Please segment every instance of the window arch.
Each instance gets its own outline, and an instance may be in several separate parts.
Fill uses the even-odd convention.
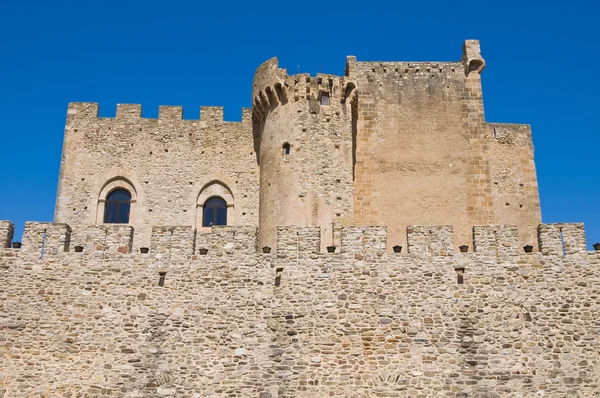
[[[212,179],[203,185],[196,199],[196,228],[205,228],[214,225],[238,225],[240,213],[236,210],[234,205],[235,201],[231,189],[221,180]],[[211,210],[212,214],[206,214],[205,206],[218,206],[223,209],[215,212],[221,212],[221,218],[215,221],[215,217],[219,215],[214,213],[215,209]],[[223,220],[223,212],[225,212],[225,223],[215,223]]]
[[[131,196],[130,192],[124,189],[115,189],[108,194],[105,204],[103,223],[129,223],[130,210],[131,204]]]
[[[227,205],[226,201],[219,197],[212,197],[207,200],[204,204],[203,209],[203,218],[202,227],[208,227],[222,225],[227,225]]]
[[[101,189],[99,194],[96,215],[96,224],[107,223],[124,223],[131,224],[135,222],[135,207],[137,200],[137,192],[133,184],[127,179],[121,176],[117,176],[108,180]]]

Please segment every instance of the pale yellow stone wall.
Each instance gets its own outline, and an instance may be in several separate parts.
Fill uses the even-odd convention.
[[[527,126],[507,125],[491,125],[485,122],[480,74],[485,64],[479,50],[479,42],[466,41],[461,62],[357,62],[354,57],[348,57],[347,74],[358,83],[358,117],[354,190],[355,225],[388,225],[390,246],[403,239],[407,224],[450,224],[454,226],[457,245],[471,245],[471,225],[495,223],[517,224],[523,232],[521,243],[536,245],[535,228],[541,221],[541,217],[530,130]]]
[[[259,170],[252,142],[251,113],[249,109],[243,110],[242,122],[227,122],[223,120],[223,107],[201,107],[201,120],[182,120],[182,107],[160,106],[158,119],[141,118],[141,105],[118,105],[116,118],[99,118],[97,103],[73,103],[69,105],[55,217],[55,221],[68,223],[73,226],[103,223],[104,201],[111,189],[122,187],[132,192],[130,224],[136,231],[135,248],[149,246],[152,225],[185,225],[196,228],[202,228],[202,204],[211,196],[220,196],[228,202],[228,225],[258,225]]]
[[[196,240],[196,246],[209,247],[206,255],[190,250],[194,243],[191,227],[154,227],[151,251],[147,254],[123,252],[125,229],[106,230],[106,243],[75,253],[68,237],[78,231],[64,224],[28,223],[22,250],[6,249],[0,240],[0,268],[3,278],[0,290],[0,397],[244,397],[267,398],[300,397],[421,397],[443,396],[530,397],[599,396],[598,376],[600,252],[586,252],[582,224],[552,224],[539,226],[540,252],[525,254],[519,246],[517,227],[497,225],[474,227],[475,252],[461,253],[454,250],[452,226],[410,226],[401,253],[388,253],[386,227],[339,227],[340,245],[337,253],[321,253],[319,227],[279,227],[277,250],[269,254],[258,253],[256,229],[245,227],[220,227]]]

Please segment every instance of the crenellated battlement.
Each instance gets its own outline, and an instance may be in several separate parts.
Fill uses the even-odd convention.
[[[199,121],[209,123],[228,123],[249,124],[251,121],[252,108],[242,108],[242,122],[232,122],[224,120],[224,108],[220,106],[200,106],[200,119],[183,119],[184,115],[184,108],[181,106],[171,106],[163,105],[159,106],[158,118],[150,118],[142,117],[142,104],[118,104],[116,110],[115,118],[99,117],[99,104],[90,102],[73,102],[69,104],[67,114],[67,126],[80,121],[88,121],[93,120],[108,121],[112,120],[117,121],[132,121],[138,119],[145,121],[180,121],[192,123]]]
[[[357,61],[355,57],[347,57],[347,73],[349,77],[353,77],[358,73],[366,73],[372,76],[392,76],[398,78],[427,78],[437,76],[447,78],[464,77],[464,65],[460,62],[416,62],[361,61]]]
[[[267,254],[271,251],[257,246],[258,231],[256,227],[244,226],[222,226],[199,230],[186,226],[154,226],[147,247],[149,255],[162,259],[198,255],[222,256],[230,255]],[[519,246],[519,232],[516,226],[506,225],[473,226],[472,242],[456,242],[451,226],[408,226],[407,231],[407,242],[388,242],[394,245],[394,254],[437,256],[463,255],[468,252],[499,257],[526,254],[529,249]],[[58,223],[26,222],[21,249],[23,253],[42,256],[71,252],[95,253],[99,252],[128,254],[132,253],[134,228],[128,225],[106,224],[73,229],[69,225]],[[321,231],[319,227],[307,227],[287,226],[277,228],[277,248],[270,248],[281,259],[293,259],[300,255],[331,255],[342,254],[359,255],[372,254],[380,256],[387,252],[388,240],[386,227],[373,226],[367,227],[346,226],[333,228],[334,244],[325,251],[321,250]],[[538,243],[542,255],[569,256],[587,252],[584,226],[580,223],[542,224],[538,227]],[[12,237],[13,225],[10,221],[0,221],[0,247],[9,248]],[[454,249],[461,245],[460,252]]]
[[[328,97],[328,104],[344,103],[353,98],[356,93],[356,84],[351,78],[319,73],[315,76],[304,74],[288,75],[286,69],[278,67],[278,58],[272,58],[261,65],[256,71],[253,84],[253,109],[257,114],[259,118],[264,116],[269,110],[281,105],[285,105],[289,101],[296,102],[300,101],[319,102],[324,94]]]

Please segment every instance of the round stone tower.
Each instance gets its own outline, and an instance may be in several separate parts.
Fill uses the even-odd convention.
[[[356,128],[356,114],[354,106],[356,94],[356,85],[347,78],[323,74],[312,77],[308,74],[288,75],[285,69],[278,68],[278,58],[273,58],[260,65],[255,74],[253,84],[253,124],[254,144],[260,168],[259,240],[261,246],[276,247],[277,226],[321,226],[321,248],[334,244],[333,225],[353,222],[352,196],[354,152],[353,138]]]

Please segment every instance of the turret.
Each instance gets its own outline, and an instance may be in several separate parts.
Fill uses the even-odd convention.
[[[253,124],[254,144],[260,167],[259,246],[275,247],[277,227],[290,225],[303,226],[320,226],[322,233],[322,246],[330,246],[333,241],[333,225],[347,223],[353,219],[352,199],[353,141],[356,115],[352,105],[356,96],[355,84],[347,78],[324,74],[313,77],[307,74],[288,76],[285,69],[278,68],[277,58],[272,58],[260,66],[255,74],[253,85]]]

